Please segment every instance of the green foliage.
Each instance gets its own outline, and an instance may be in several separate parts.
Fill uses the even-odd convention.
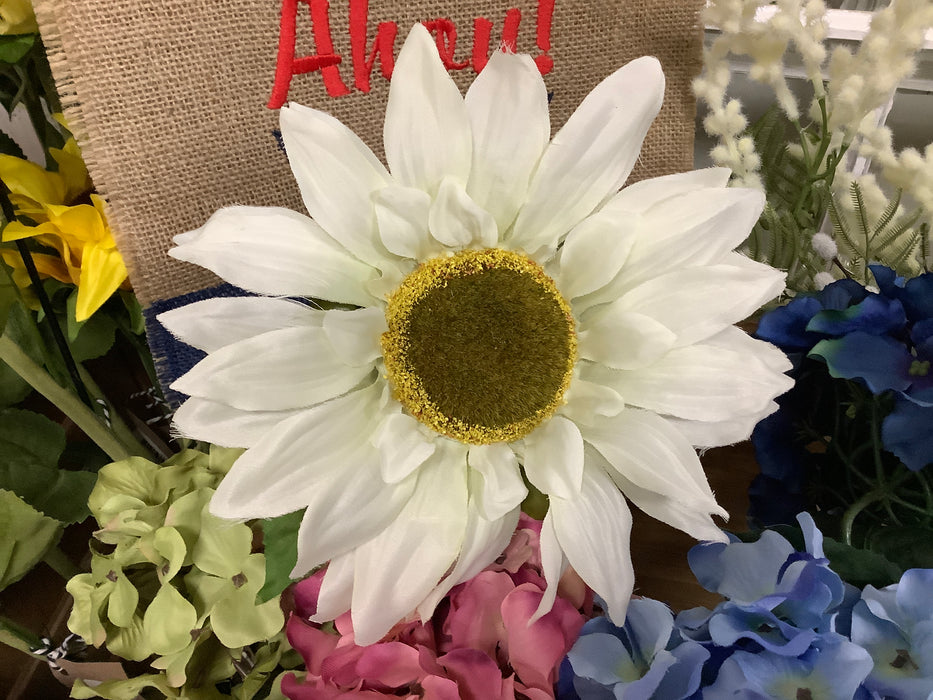
[[[264,602],[278,596],[291,582],[290,573],[297,562],[297,543],[299,527],[304,514],[304,509],[282,516],[262,521],[263,539],[266,561],[265,584],[259,592],[257,602]]]
[[[56,521],[43,515],[31,507],[11,491],[0,489],[0,591],[21,578],[40,561],[48,550],[57,543],[61,533],[61,527]]]
[[[65,524],[83,521],[89,513],[86,502],[95,481],[95,475],[89,472],[58,469],[58,463],[65,446],[65,434],[61,427],[47,418],[32,412],[10,408],[0,411],[0,488],[12,491],[37,510]]]
[[[928,225],[920,222],[922,212],[919,208],[912,212],[897,215],[901,202],[901,193],[900,189],[874,222],[870,222],[860,185],[854,181],[850,184],[850,194],[854,211],[850,214],[832,199],[829,203],[829,213],[833,226],[834,236],[850,275],[865,285],[874,283],[867,265],[880,261],[892,268],[901,275],[909,277],[916,273],[915,265],[911,265],[927,236]]]
[[[249,525],[225,522],[209,514],[209,503],[215,489],[241,451],[213,447],[209,455],[195,450],[185,450],[160,466],[138,457],[105,465],[87,502],[100,527],[93,537],[101,544],[92,548],[91,572],[74,577],[67,586],[75,601],[68,627],[97,647],[105,644],[113,652],[125,658],[140,661],[152,658],[151,665],[162,672],[125,681],[114,681],[94,689],[104,697],[127,697],[132,688],[153,687],[172,697],[199,698],[222,697],[213,685],[232,676],[241,648],[264,643],[281,632],[284,620],[277,595],[259,604],[256,596],[265,584],[266,556],[253,552],[254,535]],[[87,689],[82,689],[80,697],[92,697]]]
[[[813,235],[820,230],[830,201],[830,190],[836,168],[845,152],[845,148],[830,149],[830,138],[824,125],[812,124],[805,129],[789,121],[775,104],[748,130],[762,163],[761,172],[767,199],[762,215],[746,242],[746,249],[750,257],[788,272],[787,286],[790,291],[813,290],[812,277],[826,267],[825,263],[814,250],[811,243]],[[796,129],[796,148],[791,148],[788,134]]]

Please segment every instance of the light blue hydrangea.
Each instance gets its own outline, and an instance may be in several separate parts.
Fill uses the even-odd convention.
[[[586,623],[577,642],[568,654],[569,665],[573,675],[572,686],[562,697],[570,698],[575,696],[589,700],[682,700],[691,696],[700,686],[700,671],[709,654],[700,644],[682,640],[674,631],[673,615],[667,607],[658,601],[647,599],[633,599],[630,604],[624,625],[616,628],[608,618],[596,618]]]
[[[911,569],[904,573],[899,583],[879,589],[867,585],[852,612],[851,639],[866,649],[874,661],[874,666],[865,685],[881,695],[906,700],[928,700],[933,697],[933,569]]]

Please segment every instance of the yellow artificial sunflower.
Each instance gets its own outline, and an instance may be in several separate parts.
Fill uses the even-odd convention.
[[[32,237],[42,245],[57,251],[59,256],[39,253],[33,255],[39,275],[78,285],[76,321],[87,320],[127,279],[127,271],[107,223],[103,200],[93,194],[84,202],[92,186],[75,140],[70,138],[63,149],[50,149],[58,165],[58,172],[48,171],[32,162],[9,155],[0,155],[0,177],[10,190],[10,198],[18,216],[33,220],[35,226],[12,220],[3,230],[2,239],[4,243]],[[14,281],[22,288],[28,287],[30,283],[18,251],[8,248],[0,250],[1,258],[14,269]]]
[[[38,29],[36,20],[30,0],[0,0],[0,35],[15,35],[37,33]]]

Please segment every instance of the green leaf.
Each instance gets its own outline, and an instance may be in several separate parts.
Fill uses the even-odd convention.
[[[878,552],[855,548],[828,537],[824,537],[824,551],[830,562],[830,568],[834,571],[845,581],[859,588],[869,584],[879,588],[898,581],[903,571],[900,567]]]
[[[33,466],[55,467],[65,447],[65,433],[63,428],[44,416],[33,412],[19,409],[9,408],[0,412],[0,463],[11,469],[27,469]]]
[[[298,530],[305,511],[301,510],[282,516],[262,521],[263,536],[266,570],[265,582],[257,597],[257,602],[263,603],[277,597],[291,582],[289,575],[297,561],[297,546]]]
[[[9,307],[3,331],[3,335],[7,337],[19,346],[22,351],[37,364],[42,365],[46,364],[45,360],[44,343],[32,318],[31,312],[26,309],[21,300],[16,300]]]
[[[67,329],[71,350],[75,360],[79,362],[100,357],[106,354],[114,344],[117,324],[109,315],[103,312],[97,312],[83,322],[76,322],[75,317],[75,310],[77,295],[77,288],[68,298],[67,305]]]
[[[131,292],[123,290],[119,290],[119,295],[123,303],[128,315],[128,326],[132,333],[141,336],[145,335],[145,318],[142,311],[142,308],[135,294]]]
[[[39,513],[10,491],[0,489],[0,591],[21,578],[42,559],[48,549],[56,544],[61,534],[60,524]]]
[[[0,132],[0,153],[13,156],[21,159],[25,159],[25,155],[23,153],[21,148],[17,142],[4,132]]]
[[[14,492],[33,507],[50,517],[67,524],[83,521],[88,515],[87,501],[96,480],[95,473],[60,469],[57,465],[65,444],[64,430],[57,424],[41,415],[24,410],[9,408],[0,411],[0,487]]]
[[[869,546],[872,551],[882,555],[904,569],[915,568],[933,568],[933,530],[916,526],[914,527],[886,527],[873,534],[869,541]]]
[[[0,61],[9,64],[18,63],[21,59],[27,55],[35,43],[36,38],[36,34],[26,34],[24,35],[8,35],[0,36]]]

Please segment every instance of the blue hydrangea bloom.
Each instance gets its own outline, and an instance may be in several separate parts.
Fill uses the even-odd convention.
[[[675,633],[672,613],[664,604],[649,599],[632,599],[624,625],[616,628],[608,618],[598,617],[587,622],[561,670],[561,680],[558,686],[558,697],[564,700],[579,698],[586,700],[682,700],[693,695],[700,686],[702,665],[710,655],[700,644],[684,640]]]
[[[851,640],[866,649],[875,663],[864,685],[884,697],[891,697],[906,700],[929,700],[933,695],[933,569],[911,569],[904,573],[899,583],[879,590],[867,585],[852,612]]]
[[[703,543],[690,550],[689,562],[701,585],[727,598],[714,609],[696,608],[673,617],[666,606],[648,599],[633,599],[625,625],[617,627],[606,617],[589,621],[561,668],[557,692],[558,700],[903,700],[933,700],[933,569],[907,571],[898,584],[879,590],[869,586],[862,592],[845,583],[830,569],[823,548],[823,536],[808,513],[798,515],[806,551],[797,551],[783,536],[768,530],[755,542]]]
[[[764,651],[757,653],[737,651],[724,662],[714,683],[703,691],[702,700],[745,699],[750,700],[852,700],[872,668],[872,660],[865,649],[834,633],[828,633],[818,637],[806,652],[795,658]]]
[[[751,640],[775,652],[789,645],[785,653],[796,654],[809,643],[802,639],[794,641],[801,631],[827,629],[831,623],[831,616],[845,598],[845,585],[836,573],[831,570],[822,548],[822,536],[809,514],[801,513],[798,519],[805,536],[807,551],[798,553],[787,540],[774,531],[765,531],[755,543],[703,543],[691,549],[687,559],[699,582],[710,591],[723,595],[729,602],[710,613],[707,623],[710,638],[717,644],[729,646],[731,637]],[[701,613],[692,612],[681,620],[691,631],[691,638],[696,639]]]

